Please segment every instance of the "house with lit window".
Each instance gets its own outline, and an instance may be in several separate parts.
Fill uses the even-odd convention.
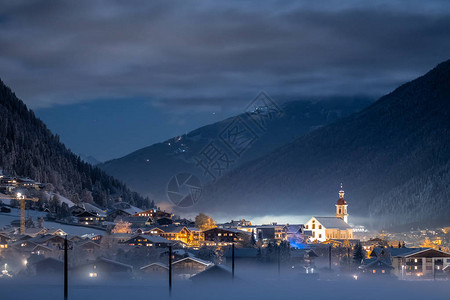
[[[159,248],[164,247],[168,247],[172,242],[164,238],[159,236],[143,235],[138,235],[124,242],[126,244],[130,246],[134,246],[155,247]]]
[[[76,266],[72,268],[71,273],[76,277],[84,279],[93,278],[127,278],[131,276],[133,270],[132,266],[108,259],[100,257],[95,260]]]
[[[396,274],[400,279],[415,278],[437,278],[445,276],[444,269],[450,265],[450,254],[440,250],[427,248],[417,248],[409,252],[405,250],[401,253],[396,253],[396,249],[409,249],[407,248],[390,248],[393,268],[394,266]]]
[[[188,227],[187,229],[189,230],[190,234],[189,242],[188,245],[192,247],[198,247],[202,245],[205,240],[205,237],[203,232],[199,229],[195,227]]]
[[[81,224],[90,225],[97,225],[102,223],[105,219],[105,217],[93,212],[85,211],[83,213],[76,215],[76,219],[77,218],[79,223]]]
[[[395,268],[391,266],[391,262],[389,259],[379,258],[372,258],[370,259],[365,259],[359,269],[363,275],[370,276],[391,276],[391,271]]]
[[[0,233],[0,250],[3,249],[9,248],[8,247],[8,242],[10,239],[7,235],[3,234]]]
[[[339,198],[336,204],[336,212],[335,217],[312,217],[305,225],[305,230],[311,231],[310,241],[314,241],[323,242],[327,240],[335,239],[342,240],[353,239],[353,231],[352,227],[348,223],[348,205],[344,197],[344,191],[341,183],[341,188],[339,192]]]
[[[172,263],[172,269],[175,276],[181,279],[187,279],[194,275],[199,273],[203,271],[209,267],[213,265],[213,263],[194,257],[188,257],[181,259]]]
[[[186,227],[182,226],[179,226],[169,225],[167,226],[160,226],[149,229],[150,234],[153,235],[158,235],[168,240],[173,241],[179,241],[185,244],[189,244],[190,240],[191,233],[190,232]]]
[[[216,245],[225,246],[234,242],[244,241],[244,235],[249,235],[246,232],[235,229],[228,229],[215,227],[209,230],[203,231],[205,240],[205,244],[211,246]]]
[[[138,212],[131,216],[147,217],[151,217],[154,221],[155,220],[162,218],[167,218],[171,219],[173,218],[173,214],[159,210],[155,209],[151,209],[149,210]]]
[[[278,243],[286,239],[287,233],[287,227],[284,225],[279,225],[276,223],[272,223],[274,224],[266,225],[256,226],[255,230],[256,234],[256,238],[257,240],[261,239],[265,243],[273,242]]]
[[[371,258],[389,258],[393,267],[393,273],[400,279],[407,279],[412,278],[416,279],[421,278],[438,278],[446,276],[444,269],[450,265],[450,254],[439,250],[428,248],[408,248],[405,247],[401,248],[374,248],[370,255]]]

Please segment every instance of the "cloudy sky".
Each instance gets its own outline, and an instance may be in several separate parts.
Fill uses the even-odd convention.
[[[260,90],[265,90],[275,99],[297,99],[337,95],[365,95],[377,97],[422,74],[440,62],[450,58],[450,1],[224,1],[6,1],[0,1],[0,78],[56,132],[68,146],[78,153],[93,155],[102,160],[113,158],[241,111]]]

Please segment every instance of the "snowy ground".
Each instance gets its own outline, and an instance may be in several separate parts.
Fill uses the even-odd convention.
[[[71,235],[81,235],[90,233],[99,234],[104,234],[105,232],[103,231],[86,227],[66,225],[54,222],[44,221],[44,227],[49,228],[61,229]],[[10,213],[0,213],[0,229],[7,225],[10,225],[12,221],[20,219],[20,210],[12,208]],[[26,215],[27,219],[30,215],[32,217],[34,222],[37,224],[37,217],[42,216],[44,217],[47,214],[44,212],[35,211],[31,210],[27,210]]]
[[[379,281],[375,280],[361,281],[306,281],[296,278],[280,280],[271,278],[262,278],[257,280],[249,280],[221,281],[205,284],[200,284],[189,281],[174,281],[171,299],[273,299],[396,299],[449,299],[450,291],[450,281],[421,281],[417,282],[405,281]],[[69,299],[112,299],[169,299],[167,282],[151,280],[126,280],[122,281],[69,283]],[[45,281],[27,280],[0,280],[1,300],[20,299],[63,299],[63,293],[62,278]]]

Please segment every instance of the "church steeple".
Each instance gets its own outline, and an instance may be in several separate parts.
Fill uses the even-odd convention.
[[[339,199],[337,200],[336,209],[336,216],[337,218],[341,218],[343,220],[347,223],[348,221],[347,203],[345,199],[344,198],[344,192],[342,183],[341,182],[339,193]]]
[[[344,193],[345,195],[343,188],[343,184],[341,183],[340,185],[339,198],[344,198]]]

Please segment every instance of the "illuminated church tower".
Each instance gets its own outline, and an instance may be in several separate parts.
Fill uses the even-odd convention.
[[[348,223],[348,217],[347,206],[348,206],[346,201],[344,198],[344,192],[343,187],[341,182],[341,188],[339,192],[339,199],[337,200],[336,209],[336,217],[341,219]]]

